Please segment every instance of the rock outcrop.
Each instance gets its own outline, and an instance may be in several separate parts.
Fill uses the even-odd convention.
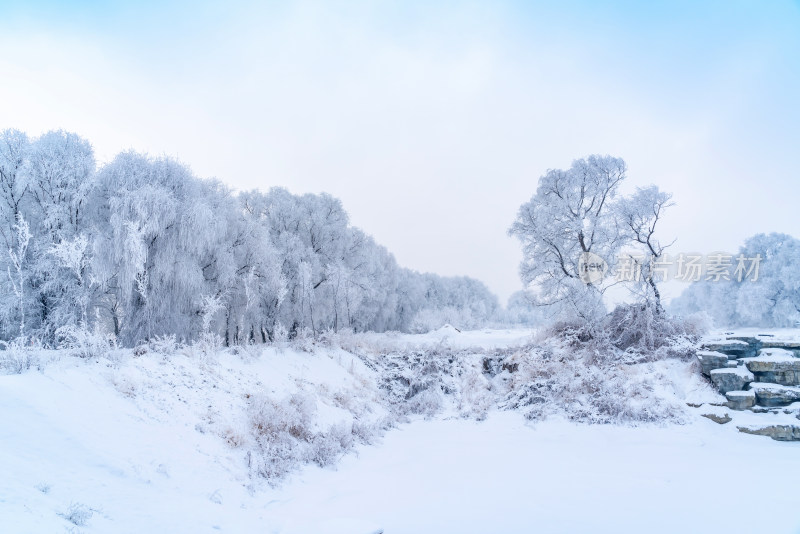
[[[749,427],[738,427],[739,431],[744,433],[768,436],[775,440],[782,441],[800,441],[800,425],[770,425],[763,427],[757,427],[753,428]]]
[[[703,374],[707,376],[719,392],[725,395],[727,408],[738,411],[748,410],[760,415],[752,416],[764,419],[764,425],[751,424],[737,428],[742,432],[768,436],[779,441],[800,441],[800,422],[796,425],[787,423],[783,414],[793,414],[800,420],[800,341],[783,341],[767,334],[752,337],[744,336],[730,336],[704,344],[696,354]],[[729,414],[706,414],[702,415],[723,424],[730,420]],[[780,422],[768,419],[777,417],[775,413],[784,418]]]
[[[729,391],[725,393],[729,408],[739,411],[749,409],[755,406],[756,399],[755,392],[751,390],[747,391]]]
[[[754,374],[745,367],[741,366],[733,368],[720,368],[711,370],[709,374],[711,380],[721,394],[725,394],[730,391],[740,391],[745,389],[755,379]]]
[[[800,388],[794,388],[777,384],[763,383],[754,383],[752,386],[756,399],[756,404],[765,407],[780,407],[787,406],[795,402],[800,401]]]
[[[711,343],[704,345],[704,350],[723,353],[730,356],[734,359],[756,356],[757,352],[761,347],[760,342],[754,338],[728,338],[725,342]]]
[[[711,420],[719,424],[725,424],[731,421],[733,419],[729,415],[725,414],[720,415],[712,413],[708,413],[700,415]]]
[[[745,364],[748,370],[750,370],[759,382],[773,383],[788,386],[796,386],[800,385],[800,358],[794,356],[794,353],[784,349],[762,349],[761,353],[758,357],[747,359]]]
[[[703,374],[710,375],[710,372],[715,369],[726,368],[729,360],[728,356],[722,353],[714,351],[708,351],[704,350],[696,353],[697,358],[700,363]]]

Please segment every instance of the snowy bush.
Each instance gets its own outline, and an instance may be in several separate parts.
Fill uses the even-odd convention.
[[[632,424],[680,419],[682,409],[661,398],[648,378],[647,362],[669,358],[680,358],[692,353],[696,339],[692,325],[675,321],[653,338],[658,346],[650,351],[633,343],[624,350],[613,343],[611,334],[626,334],[625,325],[610,333],[604,330],[603,323],[593,325],[584,321],[557,322],[531,345],[496,349],[453,349],[445,345],[361,356],[380,376],[382,393],[388,406],[398,416],[417,414],[429,417],[444,412],[454,412],[463,417],[481,420],[494,408],[521,410],[530,419],[542,419],[552,415],[559,415],[579,422]]]
[[[280,322],[275,324],[273,331],[273,342],[281,343],[285,342],[289,340],[289,333],[285,326]]]
[[[352,448],[354,442],[351,428],[346,427],[344,424],[340,423],[331,426],[326,432],[315,433],[310,440],[309,454],[308,459],[320,467],[324,467],[334,464],[342,454]]]
[[[0,370],[7,374],[20,374],[38,364],[37,351],[41,349],[41,345],[35,340],[23,336],[7,342],[0,340]]]
[[[168,355],[173,354],[182,348],[182,344],[178,343],[174,334],[159,336],[157,335],[148,340],[147,347],[149,351],[159,354]]]
[[[652,352],[661,347],[675,342],[681,338],[691,338],[695,342],[702,332],[698,329],[702,326],[692,321],[686,321],[669,315],[650,303],[640,303],[617,306],[613,312],[606,316],[601,327],[614,347],[623,350],[631,350],[639,352]]]
[[[264,396],[248,396],[248,420],[252,438],[245,441],[250,448],[249,463],[254,475],[265,478],[273,485],[303,464],[312,463],[322,467],[333,465],[357,443],[372,444],[393,422],[370,415],[370,400],[361,394],[349,395],[341,391],[331,394],[323,387],[313,392],[299,391],[279,400]],[[341,408],[352,414],[352,419],[342,419],[332,423],[324,423],[319,420],[316,403],[333,398],[339,398]]]
[[[67,511],[61,514],[60,515],[76,526],[82,527],[86,525],[93,515],[92,509],[85,505],[80,503],[71,503]]]
[[[297,350],[310,353],[314,352],[317,346],[317,341],[313,332],[310,328],[300,328],[297,332],[292,342],[291,346]]]
[[[685,358],[691,355],[698,340],[706,330],[707,323],[701,314],[685,318],[669,315],[652,302],[638,302],[640,303],[618,305],[612,312],[597,320],[589,322],[578,319],[558,321],[545,328],[537,338],[540,343],[546,344],[553,340],[566,347],[582,351],[592,363],[602,364],[646,362],[669,358]]]
[[[222,337],[215,333],[210,332],[206,332],[201,334],[189,348],[189,352],[193,355],[202,359],[207,360],[213,357],[220,349],[224,344]]]
[[[352,448],[354,441],[351,428],[341,423],[335,424],[324,430],[318,430],[315,422],[316,402],[312,396],[302,393],[295,393],[280,401],[264,398],[252,401],[249,410],[250,423],[257,445],[256,464],[255,468],[258,474],[274,482],[283,477],[302,463],[312,462],[320,466],[332,465],[343,453]]]
[[[60,349],[65,349],[72,355],[84,358],[102,357],[108,354],[110,350],[116,348],[116,338],[111,334],[102,333],[97,327],[93,330],[84,327],[68,325],[58,328],[55,333],[55,337],[57,345]]]
[[[441,393],[434,388],[427,388],[407,399],[404,405],[406,412],[412,414],[419,414],[428,417],[432,417],[442,410],[444,403]]]
[[[477,366],[473,366],[464,370],[460,377],[460,381],[457,398],[457,408],[460,414],[464,417],[478,420],[482,420],[486,418],[489,410],[493,407],[496,402],[495,396],[491,388],[491,384]]]
[[[351,434],[356,441],[361,444],[372,444],[379,438],[381,431],[390,427],[391,425],[389,421],[385,421],[383,426],[368,423],[355,419],[353,422],[351,429]]]
[[[600,353],[595,338],[576,343],[574,337],[570,336],[561,339],[554,338],[541,346],[526,347],[524,356],[515,360],[519,366],[517,371],[511,374],[506,393],[499,406],[506,409],[519,409],[530,419],[543,419],[550,415],[560,415],[572,420],[589,423],[632,423],[677,420],[680,415],[680,407],[672,405],[654,393],[652,384],[647,379],[648,373],[639,366],[620,363],[622,351],[612,352],[612,356]],[[608,351],[609,347],[605,346],[601,350]]]

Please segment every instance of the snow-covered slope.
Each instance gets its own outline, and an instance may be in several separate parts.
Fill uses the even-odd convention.
[[[186,351],[168,356],[151,351],[137,356],[123,350],[101,359],[79,359],[58,354],[39,370],[0,377],[0,533],[77,532],[211,532],[384,533],[547,532],[674,532],[680,530],[719,532],[796,532],[800,525],[800,497],[794,489],[792,473],[800,472],[799,445],[741,434],[731,425],[720,426],[700,416],[700,411],[685,410],[684,424],[664,423],[625,426],[576,424],[555,418],[533,424],[514,411],[491,410],[485,422],[455,417],[457,410],[444,410],[431,420],[412,415],[405,423],[382,400],[378,372],[345,350],[310,346],[303,350],[269,347],[206,355]],[[719,400],[690,363],[676,360],[647,364],[654,394],[676,404]],[[474,333],[442,332],[425,335],[348,340],[365,351],[387,345],[500,347],[525,342],[525,331]],[[286,430],[295,441],[267,439],[252,426],[272,419],[306,426]],[[288,477],[271,486],[258,472],[268,458],[289,459]],[[742,513],[730,507],[745,491],[748,510],[776,510],[776,514]],[[355,428],[351,442],[324,440],[337,428]],[[302,449],[303,457],[269,449],[283,444]],[[333,455],[338,462],[317,461],[321,453]],[[269,431],[280,435],[282,426],[268,423]]]
[[[273,399],[277,402],[305,392],[312,431],[352,421],[353,413],[336,400],[356,395],[367,412],[365,421],[379,421],[387,414],[374,398],[374,380],[356,357],[335,349],[316,353],[270,348],[258,351],[258,355],[220,353],[206,359],[177,353],[168,357],[151,352],[135,358],[130,351],[120,351],[112,359],[84,360],[61,356],[38,371],[0,377],[0,532],[61,532],[66,527],[81,527],[98,532],[207,532],[224,518],[228,532],[249,531],[259,523],[262,512],[241,510],[242,505],[265,484],[254,470],[257,458],[243,451],[256,448],[249,427],[255,398]],[[71,507],[79,512],[70,519]]]

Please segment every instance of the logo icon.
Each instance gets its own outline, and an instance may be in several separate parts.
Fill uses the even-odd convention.
[[[605,260],[596,254],[589,252],[582,252],[578,262],[578,273],[581,280],[586,284],[597,284],[601,282],[608,270],[608,266]]]

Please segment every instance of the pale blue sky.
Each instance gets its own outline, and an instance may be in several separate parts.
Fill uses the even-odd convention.
[[[516,272],[520,248],[505,233],[519,205],[533,194],[539,174],[591,153],[608,153],[625,158],[629,166],[629,187],[654,183],[674,193],[676,203],[663,229],[665,236],[678,238],[675,252],[734,250],[749,234],[780,230],[800,237],[800,180],[796,158],[800,144],[800,5],[796,2],[371,2],[180,2],[0,2],[0,128],[17,127],[34,135],[55,127],[72,130],[91,140],[102,162],[125,148],[177,156],[202,176],[215,176],[238,189],[283,185],[296,192],[327,191],[342,199],[354,222],[392,250],[403,265],[422,270],[479,277],[504,298],[520,285]]]

